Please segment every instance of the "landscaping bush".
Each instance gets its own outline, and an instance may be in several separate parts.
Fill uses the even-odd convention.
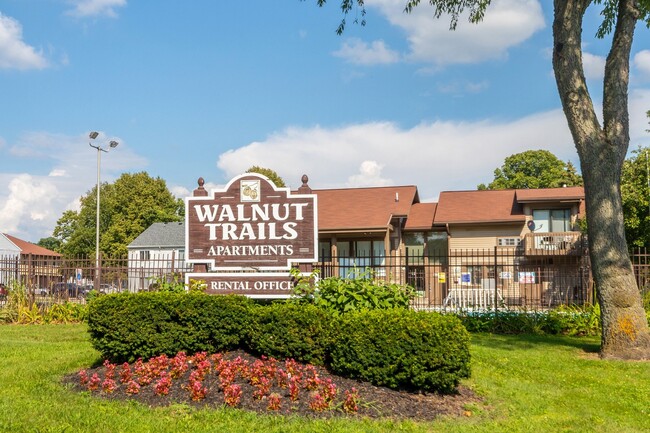
[[[181,351],[192,353],[201,351],[214,352],[233,349],[239,347],[247,331],[252,301],[242,296],[212,296],[201,293],[154,292],[133,294],[128,293],[103,296],[91,301],[89,305],[89,332],[93,346],[106,358],[116,362],[133,361],[140,357],[146,359],[163,354],[172,356]]]
[[[341,314],[353,311],[379,309],[408,308],[415,294],[414,289],[407,285],[401,285],[387,282],[383,280],[375,280],[370,270],[354,278],[329,277],[318,281],[313,273],[309,278],[300,277],[296,269],[292,274],[298,281],[293,293],[299,297],[294,300],[300,303],[310,303],[319,307],[329,310],[334,314]]]
[[[600,331],[600,309],[597,305],[584,307],[562,306],[552,311],[512,311],[466,312],[457,314],[469,332],[486,332],[498,334],[539,334],[580,336],[589,335],[598,335]]]
[[[300,305],[292,303],[280,302],[254,308],[251,324],[249,331],[248,346],[251,352],[283,359],[292,358],[298,361],[319,365],[324,365],[327,361],[332,335],[332,315],[327,311],[312,305]]]
[[[376,385],[399,389],[451,392],[458,386],[460,379],[469,377],[470,371],[469,334],[456,317],[426,312],[417,312],[409,310],[374,310],[351,313],[339,316],[336,325],[337,330],[332,346],[331,370],[338,374],[371,382]]]
[[[9,287],[5,296],[5,302],[0,308],[0,323],[33,324],[42,324],[79,323],[87,320],[87,309],[86,305],[72,302],[58,303],[51,303],[39,301],[35,301],[30,293],[30,289],[25,285],[14,282]]]

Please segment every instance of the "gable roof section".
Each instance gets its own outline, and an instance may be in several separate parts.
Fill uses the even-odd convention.
[[[20,253],[23,255],[31,254],[40,256],[61,257],[61,254],[37,245],[17,238],[13,236],[9,235],[5,233],[4,236],[15,245],[20,249]]]
[[[482,190],[480,191],[445,191],[440,194],[434,220],[435,224],[458,224],[524,222],[525,218],[522,207],[515,199],[515,190]]]
[[[17,255],[20,253],[20,249],[13,242],[9,240],[5,234],[0,233],[0,255],[10,254],[13,255]]]
[[[394,186],[388,187],[338,189],[312,190],[318,196],[318,219],[319,231],[350,230],[385,230],[390,223],[392,217],[408,217],[412,204],[419,202],[416,186]]]
[[[435,212],[436,214],[437,203],[414,203],[412,206],[405,225],[405,230],[429,230],[433,227]]]
[[[127,249],[148,248],[184,248],[185,242],[185,226],[184,222],[170,222],[166,223],[154,223],[149,227],[128,245]]]
[[[534,189],[516,189],[516,198],[517,202],[521,203],[558,201],[563,202],[578,202],[585,199],[584,188],[579,186],[575,187],[554,188]]]

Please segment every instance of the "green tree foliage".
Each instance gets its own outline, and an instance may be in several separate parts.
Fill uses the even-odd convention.
[[[621,190],[623,205],[626,239],[629,247],[646,247],[650,246],[650,194],[648,174],[650,163],[649,148],[638,148],[632,152],[632,156],[625,161],[623,165],[621,180]]]
[[[582,179],[571,162],[563,162],[548,150],[530,150],[506,157],[504,164],[494,171],[494,180],[487,186],[483,184],[478,185],[478,190],[485,190],[549,188],[568,186],[582,186]]]
[[[287,187],[284,181],[274,170],[257,166],[251,166],[245,173],[254,173],[261,174],[265,176],[271,180],[279,188],[283,187]]]
[[[126,256],[127,246],[140,234],[154,222],[162,222],[181,221],[184,211],[183,201],[174,197],[167,187],[164,179],[151,177],[145,172],[131,174],[125,173],[112,184],[106,183],[101,185],[100,210],[100,251],[111,256]],[[96,187],[80,198],[81,206],[79,211],[65,211],[57,222],[53,236],[61,242],[60,251],[67,256],[91,256],[95,253],[96,219]]]
[[[46,237],[48,238],[43,238],[38,241],[37,245],[50,250],[53,251],[59,251],[61,247],[61,241],[58,239],[54,237]]]

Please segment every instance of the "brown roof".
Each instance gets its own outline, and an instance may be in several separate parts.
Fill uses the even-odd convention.
[[[515,201],[515,190],[484,190],[480,191],[444,191],[440,195],[435,216],[435,224],[461,223],[481,223],[524,222],[525,218],[522,207]]]
[[[419,201],[416,186],[395,186],[389,187],[312,190],[318,196],[318,219],[319,231],[364,229],[369,230],[382,230],[387,228],[392,217],[408,217],[412,204]]]
[[[555,188],[535,189],[516,189],[516,199],[518,203],[529,202],[552,201],[579,201],[585,198],[584,188],[580,186],[574,187]]]
[[[49,256],[60,257],[61,254],[23,240],[17,238],[13,236],[6,234],[2,234],[12,242],[19,248],[21,249],[21,254],[25,255],[28,254],[43,256]]]
[[[437,203],[416,203],[412,205],[405,227],[405,230],[430,230],[433,226],[434,218],[436,211]]]

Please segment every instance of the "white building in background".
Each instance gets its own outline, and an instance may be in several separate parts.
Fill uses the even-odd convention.
[[[173,278],[174,274],[191,270],[193,266],[185,264],[185,227],[184,222],[170,222],[166,223],[154,223],[135,239],[128,247],[128,290],[132,292],[149,289],[150,285],[160,278]]]
[[[0,233],[0,283],[7,285],[13,280],[16,279],[16,266],[17,260],[20,256],[21,249],[6,236],[2,233]]]
[[[0,258],[7,259],[15,258],[20,256],[21,250],[15,243],[11,241],[7,235],[0,233]]]

